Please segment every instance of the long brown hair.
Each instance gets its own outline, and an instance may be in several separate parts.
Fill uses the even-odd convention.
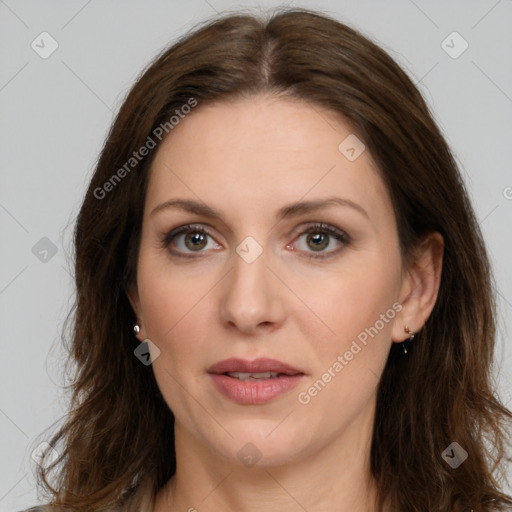
[[[161,53],[141,74],[122,105],[105,142],[77,219],[74,238],[76,301],[66,321],[72,320],[70,360],[76,367],[70,409],[64,424],[48,443],[61,455],[52,465],[38,469],[38,484],[51,491],[52,503],[72,511],[97,511],[125,503],[145,478],[151,482],[153,494],[175,474],[174,418],[159,390],[151,368],[133,355],[139,343],[132,330],[136,319],[126,295],[127,286],[136,283],[136,268],[148,172],[161,140],[156,133],[172,134],[171,117],[195,101],[197,105],[265,92],[308,101],[342,115],[370,151],[387,186],[395,210],[402,254],[405,262],[426,233],[437,230],[445,239],[441,285],[434,310],[404,357],[398,344],[393,345],[379,385],[371,454],[371,469],[379,490],[379,509],[408,512],[503,510],[512,500],[500,490],[505,444],[512,413],[501,404],[492,383],[491,372],[494,354],[496,309],[491,269],[480,229],[452,153],[414,83],[385,51],[355,30],[326,15],[300,8],[281,9],[262,17],[239,11],[207,20]],[[455,469],[441,454],[455,441],[469,454],[466,460]],[[156,147],[141,157],[141,149],[151,139]],[[54,470],[55,488],[48,482]]]

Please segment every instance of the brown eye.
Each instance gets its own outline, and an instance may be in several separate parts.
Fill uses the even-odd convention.
[[[316,224],[309,227],[305,232],[301,233],[299,240],[302,236],[307,235],[305,242],[305,249],[298,248],[302,251],[311,254],[306,254],[306,257],[313,258],[326,258],[338,253],[342,248],[350,243],[350,237],[344,232],[326,224]],[[340,246],[339,249],[330,250],[326,251],[325,249],[332,245],[336,245]],[[334,240],[334,244],[330,243]]]
[[[312,250],[318,251],[322,250],[329,245],[329,235],[322,233],[315,233],[313,234],[309,234],[307,238],[307,244],[311,244],[308,246],[314,249]]]
[[[326,224],[316,224],[311,226],[305,231],[300,234],[299,239],[306,235],[305,243],[305,247],[299,247],[299,251],[309,258],[326,258],[337,254],[342,248],[350,243],[351,239],[345,232]],[[167,249],[175,255],[186,257],[192,253],[198,253],[207,252],[203,249],[208,249],[209,238],[214,240],[207,230],[200,226],[186,225],[172,231],[165,236],[162,242],[162,247]],[[338,245],[338,249],[325,250],[333,245]],[[211,249],[219,247],[215,242]]]
[[[184,242],[186,247],[194,251],[195,250],[204,248],[206,245],[206,239],[208,235],[201,232],[197,232],[193,231],[195,232],[190,232],[185,234]]]
[[[162,247],[171,250],[169,246],[174,245],[172,251],[173,253],[185,256],[189,253],[196,252],[196,253],[205,252],[202,250],[208,247],[208,239],[212,237],[205,229],[199,226],[186,225],[174,230],[166,235],[162,242]]]

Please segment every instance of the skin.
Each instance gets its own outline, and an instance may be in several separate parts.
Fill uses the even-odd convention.
[[[136,286],[128,294],[141,328],[138,340],[150,339],[161,352],[152,365],[159,387],[175,418],[177,473],[158,494],[152,512],[175,510],[226,511],[372,511],[375,487],[368,468],[377,388],[392,343],[408,339],[404,326],[418,332],[433,309],[439,286],[443,242],[439,233],[427,237],[415,261],[406,268],[400,255],[396,221],[390,199],[368,150],[350,162],[337,147],[353,131],[347,123],[329,111],[302,101],[262,95],[246,99],[196,107],[162,142],[152,166],[145,207]],[[216,391],[206,368],[228,357],[254,358],[269,357],[288,363],[306,374],[300,386],[263,405],[238,405]],[[365,329],[371,326],[397,302],[402,308],[307,405],[299,402],[297,394],[310,388]],[[353,208],[334,206],[277,221],[276,210],[295,201],[320,199],[329,196],[344,197],[364,208],[367,216]],[[173,198],[195,199],[223,213],[225,221],[167,207],[152,215],[155,207]],[[304,233],[312,223],[322,222],[347,233],[351,240],[345,244],[328,235],[320,252]],[[204,227],[211,235],[197,248],[181,234],[166,248],[161,242],[170,231],[189,223]],[[249,264],[235,250],[248,235],[254,238],[264,252]],[[262,456],[254,467],[246,467],[236,454],[249,442],[255,445]],[[325,255],[325,259],[307,259],[311,255]]]

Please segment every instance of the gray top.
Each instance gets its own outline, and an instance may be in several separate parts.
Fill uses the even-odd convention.
[[[115,507],[111,512],[151,512],[154,507],[153,497],[151,493],[152,489],[152,482],[148,477],[141,482],[136,490],[123,507]],[[49,505],[38,505],[18,512],[59,512],[58,509]]]
[[[50,508],[46,506],[42,505],[44,506],[36,506],[19,512],[51,512]]]

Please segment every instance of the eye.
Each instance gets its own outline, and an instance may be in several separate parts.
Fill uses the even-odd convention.
[[[184,255],[188,252],[202,252],[203,249],[208,248],[208,237],[212,236],[202,226],[186,225],[169,232],[162,241],[162,246],[167,249],[172,243],[179,249],[171,252],[180,253],[179,256],[190,257]]]
[[[305,235],[307,235],[305,241],[305,252],[312,248],[313,253],[304,255],[308,258],[326,258],[338,253],[343,247],[350,243],[350,238],[346,233],[327,224],[318,223],[311,226],[299,236],[299,239]],[[334,245],[331,244],[333,237],[341,248],[337,250],[323,251],[328,247]],[[315,252],[320,254],[314,254]]]
[[[304,256],[308,258],[327,258],[337,253],[351,241],[349,235],[342,231],[327,224],[319,223],[310,226],[307,230],[300,233],[298,239],[306,235],[305,244],[305,249],[299,248],[301,252],[309,253],[312,247],[313,252]],[[175,249],[170,249],[173,254],[184,257],[196,257],[186,255],[194,252],[198,253],[205,252],[202,250],[221,246],[214,244],[214,247],[208,247],[208,238],[213,238],[208,231],[199,225],[186,225],[173,230],[164,236],[162,243],[162,247],[168,249],[173,245]],[[333,237],[341,248],[337,250],[323,251],[328,247],[332,245],[331,242]]]

